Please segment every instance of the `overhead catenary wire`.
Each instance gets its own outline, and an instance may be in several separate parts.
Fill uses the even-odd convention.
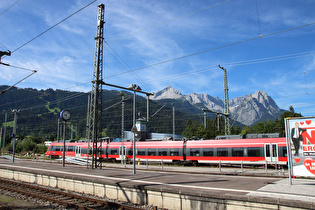
[[[11,52],[13,53],[25,46],[36,39],[43,35],[60,24],[65,21],[72,17],[73,16],[78,13],[92,4],[98,0],[93,0],[93,1],[89,3],[75,12],[58,22],[54,25],[44,31],[30,40],[20,46]]]
[[[17,82],[11,86],[6,89],[1,91],[0,94],[0,95],[5,93],[7,91],[13,87],[26,79],[36,73],[38,72],[35,70],[33,70],[33,72],[27,76]]]
[[[1,43],[0,42],[1,47],[7,51],[9,51],[9,49]]]
[[[315,24],[315,22],[312,22],[310,23],[298,26],[283,30],[271,33],[257,37],[255,37],[228,44],[205,50],[194,53],[189,54],[178,57],[171,59],[159,62],[149,65],[131,70],[132,71],[136,71],[152,67],[163,64],[178,60],[189,57],[212,51],[228,47],[244,43],[258,39],[259,39],[275,35],[286,32],[309,26]],[[126,72],[115,74],[105,77],[108,78],[114,77],[128,73],[130,73],[130,71]]]
[[[184,15],[171,19],[157,24],[146,28],[135,32],[127,35],[110,41],[110,42],[114,42],[134,35],[148,30],[151,29],[164,25],[171,22],[176,21],[185,17],[191,16],[192,15],[206,10],[212,8],[226,3],[232,0],[227,0],[222,2],[221,2],[207,7]]]
[[[111,40],[108,42],[106,43],[110,43],[118,41],[126,38],[137,34],[154,28],[161,26],[174,21],[179,20],[182,18],[187,17],[189,16],[206,10],[220,5],[228,2],[232,0],[226,0],[226,1],[218,3],[214,5],[209,6],[205,8],[197,10],[187,14],[171,19],[157,24],[146,28],[129,34],[122,37],[116,38],[118,39]],[[81,52],[75,55],[81,54],[83,53]],[[106,24],[105,26],[105,31],[106,29]]]
[[[105,47],[106,50],[121,64],[121,66],[128,71],[132,70],[132,69],[121,57],[106,41],[105,44],[117,55],[115,56]],[[133,77],[143,86],[145,86],[145,87],[149,92],[151,91],[148,85],[146,85],[144,81],[134,72],[130,71],[132,72],[130,72]]]
[[[130,99],[131,98],[133,97],[129,97],[127,98],[122,100],[110,106],[103,109],[103,111],[105,111],[114,107],[118,105],[123,102],[125,102],[125,101]]]
[[[1,62],[0,63],[0,64],[10,67],[19,69],[24,70],[31,71],[32,72],[36,70],[32,69],[31,69],[23,67],[13,65]]]
[[[14,3],[1,13],[0,12],[0,16],[4,14],[6,12],[21,0],[18,0],[14,2]]]
[[[282,55],[270,57],[253,59],[241,61],[227,62],[224,63],[224,65],[230,67],[246,65],[258,64],[260,63],[271,62],[296,58],[300,57],[309,56],[315,53],[315,51],[305,51],[307,52],[296,53],[292,54]],[[212,65],[204,67],[180,73],[152,79],[148,80],[146,80],[147,83],[163,81],[176,79],[177,78],[184,77],[189,75],[196,74],[217,69],[217,65]]]

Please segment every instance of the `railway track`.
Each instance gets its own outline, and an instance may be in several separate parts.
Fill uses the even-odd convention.
[[[68,209],[84,209],[89,210],[102,209],[106,209],[135,210],[142,210],[144,209],[139,207],[103,200],[66,192],[52,189],[38,186],[26,183],[10,180],[0,178],[0,188],[13,192],[34,198],[52,202],[62,206]]]

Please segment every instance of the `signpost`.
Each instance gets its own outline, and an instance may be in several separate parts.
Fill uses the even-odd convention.
[[[65,154],[66,150],[65,143],[65,139],[66,121],[68,121],[70,119],[70,115],[71,115],[69,111],[67,110],[63,110],[62,112],[61,110],[60,117],[64,122],[63,129],[63,151],[62,166],[65,167]]]

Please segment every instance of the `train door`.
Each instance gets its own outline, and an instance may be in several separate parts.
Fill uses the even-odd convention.
[[[75,156],[77,157],[81,157],[81,146],[76,146],[75,151]]]
[[[120,146],[119,149],[119,159],[121,160],[125,160],[126,152],[126,147],[124,146]]]
[[[265,155],[266,161],[274,163],[277,163],[278,161],[278,144],[274,143],[268,143],[270,144],[265,144]]]

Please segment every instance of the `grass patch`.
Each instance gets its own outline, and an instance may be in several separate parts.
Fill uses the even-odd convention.
[[[16,201],[16,199],[11,197],[0,195],[0,202],[9,202]]]

